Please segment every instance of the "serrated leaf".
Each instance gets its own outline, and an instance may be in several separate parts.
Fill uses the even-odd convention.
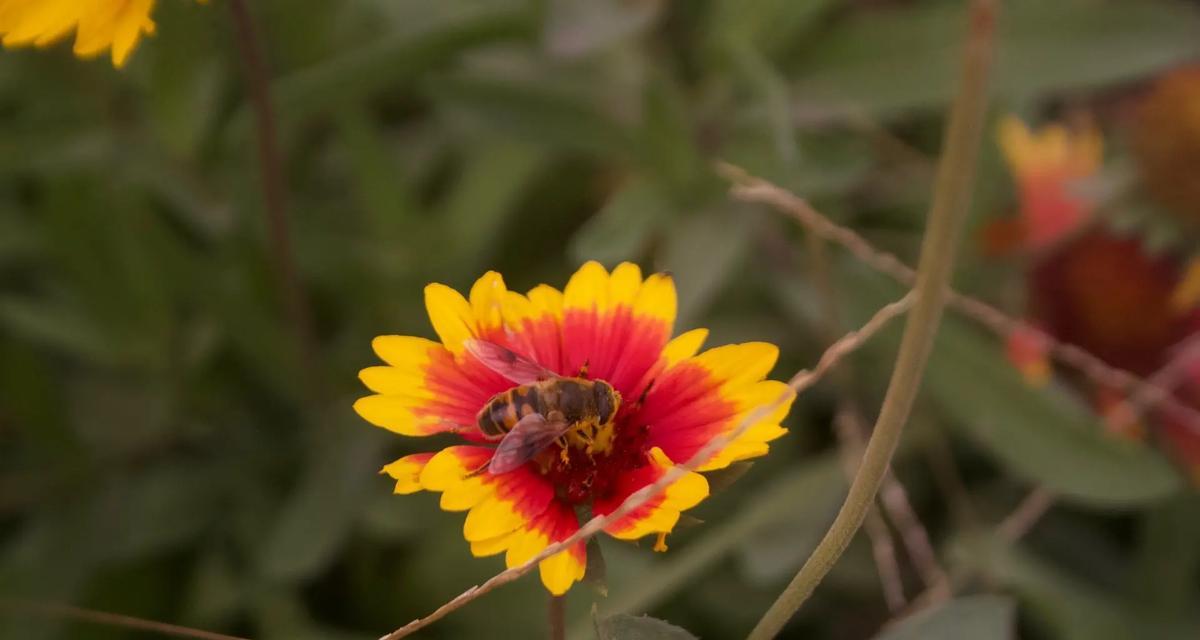
[[[696,640],[696,637],[685,630],[662,620],[645,616],[633,616],[625,614],[616,614],[597,621],[596,626],[596,636],[598,640]]]
[[[917,614],[888,629],[876,636],[876,640],[958,640],[968,638],[972,640],[1009,640],[1015,636],[1015,604],[1010,598],[990,595],[957,598],[933,610]]]

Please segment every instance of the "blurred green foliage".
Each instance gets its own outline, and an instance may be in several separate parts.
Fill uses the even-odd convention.
[[[501,561],[470,559],[458,514],[442,513],[430,495],[395,497],[377,471],[388,460],[431,445],[373,430],[350,410],[373,335],[429,334],[419,291],[430,280],[465,288],[486,268],[500,269],[512,288],[561,283],[583,259],[630,260],[677,275],[682,328],[713,327],[713,344],[748,339],[775,341],[784,354],[777,376],[810,364],[821,351],[821,302],[807,277],[802,235],[781,217],[730,201],[710,162],[726,158],[796,191],[883,246],[912,259],[922,223],[943,109],[953,89],[962,18],[961,2],[561,0],[267,0],[253,3],[275,77],[296,252],[317,325],[318,359],[305,364],[289,330],[267,251],[251,126],[225,5],[166,0],[157,8],[158,36],[145,42],[125,72],[72,59],[65,50],[0,53],[0,594],[65,602],[264,638],[370,638],[420,615],[500,569]],[[1096,419],[1063,387],[1031,392],[1005,364],[996,338],[958,319],[948,322],[897,469],[952,570],[975,570],[1008,596],[974,597],[887,631],[883,638],[1007,637],[1013,623],[1032,638],[1197,637],[1200,506],[1159,452],[1107,437]],[[706,638],[736,637],[748,630],[813,547],[839,504],[845,487],[828,432],[835,395],[823,386],[798,401],[787,438],[736,483],[695,510],[704,523],[674,535],[670,554],[604,541],[610,597],[577,586],[569,603],[576,636],[594,633],[588,612],[653,614]],[[1030,111],[1125,86],[1200,54],[1200,11],[1182,1],[1014,0],[1004,3],[995,111]],[[786,633],[797,638],[868,638],[888,619],[866,541],[860,540]],[[531,578],[490,595],[428,630],[422,638],[535,637],[542,633],[545,594]],[[1053,489],[1063,503],[1016,549],[996,542],[987,531],[1033,483]],[[839,256],[834,263],[847,328],[898,293],[890,283]],[[852,361],[853,396],[869,414],[877,406],[895,341],[884,336]],[[134,638],[122,630],[12,616],[0,619],[0,637]],[[1011,207],[1008,177],[989,148],[975,201],[981,216]],[[962,469],[975,511],[962,514],[942,495],[932,458],[948,453]],[[961,283],[989,299],[1012,278],[982,264],[967,248]]]

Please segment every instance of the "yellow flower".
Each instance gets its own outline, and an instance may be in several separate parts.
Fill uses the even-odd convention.
[[[123,66],[142,37],[155,33],[155,24],[151,16],[155,0],[0,0],[0,42],[7,48],[30,46],[44,47],[52,45],[75,33],[74,53],[81,58],[95,57],[110,49],[113,65],[119,68]]]
[[[456,433],[467,443],[402,458],[384,467],[399,495],[424,490],[440,493],[443,510],[467,512],[463,533],[474,556],[504,554],[507,567],[516,567],[579,529],[576,508],[586,506],[596,515],[611,513],[634,491],[654,482],[675,464],[688,460],[714,437],[736,428],[749,412],[790,392],[784,383],[764,379],[776,362],[778,348],[764,342],[728,345],[699,352],[708,332],[696,329],[671,339],[676,312],[676,292],[671,277],[658,273],[645,278],[637,266],[625,262],[611,272],[590,261],[572,277],[563,291],[541,284],[524,295],[507,289],[500,275],[490,271],[477,281],[466,298],[443,284],[430,284],[425,291],[426,306],[439,342],[411,336],[376,337],[373,349],[387,365],[365,368],[359,376],[373,394],[356,401],[354,408],[366,421],[404,436]],[[708,483],[700,473],[688,473],[658,496],[605,529],[608,534],[623,541],[656,536],[655,549],[666,550],[663,538],[676,526],[682,512],[708,497]],[[754,425],[699,469],[704,472],[765,454],[771,441],[787,432],[780,424],[790,408],[790,401]],[[551,593],[562,594],[584,576],[586,547],[580,543],[539,563],[542,582]],[[506,445],[485,446],[521,427],[533,425],[515,462],[499,470],[495,465]],[[597,399],[592,413],[571,409],[572,389],[616,390],[611,412]],[[504,425],[499,436],[484,436],[491,425]]]

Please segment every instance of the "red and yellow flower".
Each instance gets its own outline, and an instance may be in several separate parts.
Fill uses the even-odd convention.
[[[990,229],[991,248],[1019,248],[1033,255],[1027,277],[1027,305],[1031,324],[1057,339],[1080,347],[1111,365],[1147,377],[1172,360],[1175,347],[1200,329],[1200,259],[1186,266],[1175,255],[1148,252],[1136,235],[1117,235],[1100,224],[1085,229],[1096,206],[1079,190],[1079,182],[1095,174],[1100,165],[1102,144],[1095,131],[1073,131],[1054,123],[1035,133],[1011,116],[1002,122],[998,140],[1017,183],[1020,211],[1015,225]],[[1141,439],[1153,431],[1188,471],[1200,482],[1200,435],[1189,423],[1190,417],[1165,407],[1151,413],[1152,423],[1127,424],[1123,410],[1127,396],[1115,388],[1090,389],[1097,410],[1120,435]],[[1047,345],[1039,332],[1018,331],[1008,337],[1007,356],[1031,384],[1045,384],[1051,375]],[[1200,370],[1192,371],[1192,385],[1176,396],[1180,401],[1200,408]]]
[[[0,0],[0,42],[7,48],[30,46],[47,47],[75,34],[74,53],[81,58],[90,58],[111,50],[111,58],[115,67],[122,68],[142,37],[155,33],[155,24],[151,16],[155,0]]]
[[[370,423],[409,437],[458,432],[467,442],[435,452],[407,455],[382,469],[395,480],[395,493],[439,492],[443,510],[467,512],[463,533],[475,557],[504,553],[507,567],[522,565],[550,544],[565,539],[579,528],[576,507],[588,506],[595,515],[611,513],[633,492],[655,481],[675,464],[687,461],[714,437],[735,429],[751,410],[791,393],[784,383],[765,379],[776,362],[778,348],[766,343],[735,344],[699,351],[708,333],[700,328],[672,338],[677,298],[671,277],[660,273],[644,277],[636,265],[624,262],[611,272],[591,261],[574,274],[563,291],[542,284],[525,294],[508,290],[499,273],[488,272],[475,283],[467,297],[441,284],[430,284],[425,291],[426,306],[438,341],[408,336],[376,337],[373,349],[387,365],[365,368],[359,376],[373,394],[356,401],[355,410]],[[570,434],[513,472],[494,475],[481,471],[493,453],[481,435],[462,426],[475,424],[477,412],[494,396],[516,386],[477,360],[464,345],[471,338],[496,343],[560,375],[608,381],[625,399],[613,422],[585,439]],[[708,496],[708,481],[698,473],[688,473],[658,496],[605,529],[615,538],[631,541],[656,534],[658,549],[684,512]],[[704,472],[768,453],[769,442],[787,433],[780,424],[791,404],[790,399],[700,467]],[[562,594],[584,576],[586,547],[580,543],[539,563],[542,582],[551,593]]]
[[[989,230],[989,243],[996,252],[1004,251],[1017,244],[1028,250],[1038,251],[1057,243],[1089,220],[1095,206],[1083,193],[1081,183],[1096,174],[1100,166],[1103,152],[1103,141],[1098,132],[1091,129],[1072,131],[1059,124],[1051,124],[1034,132],[1016,117],[1008,116],[1000,122],[998,133],[999,145],[1016,182],[1020,207],[1017,219],[998,223]]]

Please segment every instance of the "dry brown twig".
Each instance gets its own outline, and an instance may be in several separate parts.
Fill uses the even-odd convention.
[[[863,524],[863,529],[869,538],[885,601],[890,612],[896,613],[902,610],[907,603],[892,535],[878,507],[872,507],[866,515]],[[840,454],[843,470],[848,480],[852,480],[857,471],[864,444],[851,433],[852,426],[841,417],[849,411],[843,406],[835,420],[835,431],[838,437]]]
[[[585,541],[605,528],[640,507],[686,474],[692,472],[794,395],[798,395],[815,384],[844,357],[855,350],[891,320],[907,311],[914,299],[911,293],[901,299],[883,307],[867,322],[858,329],[847,333],[824,352],[815,367],[797,372],[788,382],[789,392],[747,414],[734,429],[711,440],[687,462],[675,466],[653,483],[630,495],[616,510],[605,516],[597,516],[582,525],[573,535],[548,547],[525,563],[501,572],[479,585],[473,586],[429,614],[381,637],[380,640],[399,640],[435,622],[477,598],[532,571],[542,561],[580,542]]]
[[[1123,428],[1132,426],[1157,404],[1162,403],[1165,397],[1173,397],[1174,390],[1183,382],[1191,369],[1200,359],[1200,332],[1190,336],[1181,343],[1174,357],[1146,379],[1148,384],[1138,390],[1115,408],[1112,417],[1115,431],[1123,432]]]
[[[890,469],[885,476],[878,498],[886,514],[896,528],[911,560],[926,588],[936,587],[946,581],[946,573],[940,564],[927,532],[908,498],[907,490]],[[835,418],[839,431],[844,431],[851,447],[860,452],[866,442],[867,428],[862,416],[852,408],[842,408]]]
[[[1004,337],[1016,331],[1030,332],[1045,342],[1052,357],[1082,373],[1096,384],[1117,389],[1130,395],[1144,411],[1156,406],[1166,407],[1177,413],[1190,428],[1200,433],[1200,411],[1183,403],[1170,392],[1127,371],[1110,365],[1078,346],[1058,340],[987,303],[950,289],[947,304]],[[791,216],[810,231],[842,246],[860,261],[908,286],[915,281],[915,271],[894,255],[878,249],[857,233],[834,222],[817,211],[804,199],[735,165],[723,162],[717,164],[717,171],[733,183],[731,194],[739,200],[768,205]]]
[[[191,638],[202,640],[247,640],[246,638],[218,633],[130,616],[82,608],[64,604],[11,598],[0,598],[0,610],[18,614],[46,616],[56,618],[68,618],[96,624],[149,631],[168,636]]]

